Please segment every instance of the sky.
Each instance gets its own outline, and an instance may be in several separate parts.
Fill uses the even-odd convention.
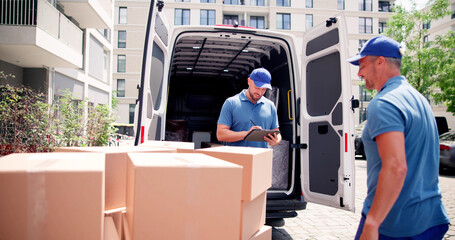
[[[400,3],[404,6],[406,7],[404,8],[410,9],[411,5],[410,4],[411,0],[397,0],[396,3]],[[417,5],[417,9],[422,9],[425,5],[428,0],[415,0],[415,1]]]

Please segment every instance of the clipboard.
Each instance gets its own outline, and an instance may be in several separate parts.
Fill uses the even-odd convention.
[[[254,129],[248,133],[245,137],[244,140],[247,141],[265,141],[264,138],[264,136],[268,136],[268,134],[279,133],[281,132],[278,130],[268,130],[258,129]]]

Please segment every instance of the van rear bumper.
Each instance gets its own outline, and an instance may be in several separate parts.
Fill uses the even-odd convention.
[[[267,201],[266,214],[266,218],[287,218],[296,217],[297,215],[296,211],[302,210],[306,209],[307,202],[299,200],[300,199],[294,199],[272,200],[268,199]]]

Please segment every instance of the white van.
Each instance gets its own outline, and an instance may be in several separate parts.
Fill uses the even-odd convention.
[[[272,187],[267,193],[267,223],[277,219],[283,224],[282,218],[297,216],[296,210],[304,209],[308,201],[354,211],[354,109],[356,101],[351,94],[351,86],[347,52],[347,34],[343,15],[328,19],[326,23],[305,32],[301,53],[297,52],[295,38],[291,35],[273,31],[234,26],[181,26],[170,29],[161,10],[163,2],[152,0],[148,19],[141,80],[135,114],[135,145],[151,140],[194,141],[197,148],[219,143],[216,137],[217,120],[224,100],[247,88],[247,76],[254,68],[263,67],[271,72],[273,89],[266,94],[276,105],[283,142],[274,149],[274,155]]]

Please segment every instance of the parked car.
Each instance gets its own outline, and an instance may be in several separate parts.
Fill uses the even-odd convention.
[[[367,121],[366,120],[362,122],[355,128],[355,155],[361,155],[363,159],[366,159],[365,151],[364,150],[364,146],[362,140],[362,133]]]
[[[440,169],[448,168],[455,169],[455,131],[450,131],[452,132],[447,132],[441,135],[440,136]]]

